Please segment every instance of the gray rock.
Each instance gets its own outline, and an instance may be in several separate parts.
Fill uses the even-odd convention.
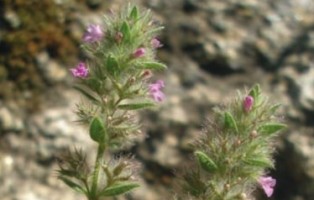
[[[38,54],[36,58],[38,65],[39,68],[43,74],[42,74],[46,81],[50,83],[54,83],[62,81],[64,81],[69,72],[56,61],[51,59],[48,54],[47,52],[43,52],[39,54]]]
[[[2,106],[0,108],[0,130],[5,131],[21,131],[24,127],[24,125],[22,119],[14,113],[9,108]]]
[[[278,182],[283,182],[278,186],[278,190],[285,193],[282,194],[285,199],[297,199],[297,198],[306,200],[311,199],[314,195],[314,150],[313,129],[302,129],[298,128],[298,130],[294,130],[289,135],[285,135],[284,144],[281,151],[282,154],[278,156],[280,161],[277,165],[280,170]],[[288,191],[286,188],[294,188]]]
[[[295,68],[291,67],[288,67],[282,70],[280,74],[286,78],[289,82],[290,86],[290,91],[291,97],[297,104],[302,109],[309,110],[307,111],[314,112],[314,64],[313,62],[313,67],[310,67],[309,69],[302,73],[298,72]]]

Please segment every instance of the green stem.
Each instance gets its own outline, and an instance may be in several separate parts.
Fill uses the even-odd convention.
[[[94,172],[92,182],[91,193],[89,199],[90,200],[98,200],[97,193],[98,186],[100,173],[101,166],[103,165],[104,159],[105,145],[103,144],[99,144],[98,148],[97,155],[94,168]]]

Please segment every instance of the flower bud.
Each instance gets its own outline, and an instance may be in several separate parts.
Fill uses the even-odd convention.
[[[247,199],[247,195],[245,193],[241,193],[240,195],[242,200],[246,200]]]
[[[133,53],[133,57],[135,58],[138,58],[144,56],[146,52],[145,48],[140,48],[136,49]]]
[[[245,112],[249,112],[252,108],[254,104],[254,98],[251,96],[246,96],[243,102],[243,107]]]
[[[136,78],[134,77],[132,77],[129,79],[129,83],[132,84],[136,81]]]
[[[128,114],[127,114],[123,117],[126,119],[130,119],[132,117]]]
[[[142,78],[145,79],[151,78],[152,76],[153,75],[151,70],[144,70],[141,75]]]
[[[117,43],[120,43],[122,41],[123,37],[123,33],[121,32],[117,32],[115,36],[115,39]]]
[[[257,137],[257,131],[255,130],[253,130],[250,134],[251,139],[253,139]]]

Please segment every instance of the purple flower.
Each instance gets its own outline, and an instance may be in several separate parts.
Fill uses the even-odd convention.
[[[156,49],[157,48],[159,48],[163,46],[157,38],[153,38],[151,41],[151,43],[152,47]]]
[[[157,81],[156,82],[149,85],[149,92],[151,96],[155,101],[160,102],[164,100],[165,96],[163,92],[161,90],[164,86],[165,88],[164,81],[160,80],[159,80]]]
[[[151,93],[152,98],[156,101],[158,102],[162,102],[163,101],[165,97],[164,93],[160,91],[156,91],[156,92]]]
[[[249,112],[252,108],[254,103],[254,98],[251,96],[246,96],[243,102],[243,107],[245,111],[245,112]]]
[[[88,76],[88,68],[87,68],[85,63],[84,62],[80,62],[75,68],[70,69],[70,72],[71,70],[73,76],[75,77],[84,78]]]
[[[86,32],[83,37],[83,41],[89,43],[91,43],[96,42],[101,40],[104,34],[100,26],[101,25],[90,24],[92,25],[89,25]]]
[[[133,56],[134,58],[138,58],[144,56],[146,52],[145,48],[139,48],[133,52]]]
[[[259,182],[259,183],[262,187],[267,196],[267,197],[271,197],[273,193],[275,185],[276,185],[276,179],[271,178],[273,177],[267,176],[264,176],[260,177],[260,178],[258,182]]]

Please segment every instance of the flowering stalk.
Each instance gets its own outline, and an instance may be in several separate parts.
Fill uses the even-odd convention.
[[[78,104],[76,111],[80,122],[89,126],[89,134],[92,140],[98,144],[98,148],[94,166],[90,166],[87,162],[86,156],[82,150],[68,151],[60,163],[59,178],[72,188],[86,195],[88,200],[98,200],[105,197],[114,196],[126,193],[139,186],[133,179],[136,171],[136,163],[124,158],[116,159],[105,157],[110,150],[120,149],[129,144],[141,133],[140,126],[133,117],[136,110],[152,107],[165,98],[161,90],[164,86],[164,82],[160,80],[155,83],[148,83],[153,71],[165,69],[165,65],[155,60],[155,54],[156,48],[161,46],[155,35],[163,28],[152,23],[151,13],[147,11],[141,14],[136,6],[129,6],[116,16],[105,17],[105,26],[97,25],[90,25],[83,37],[82,48],[89,57],[89,62],[80,62],[76,67],[71,69],[72,75],[78,79],[77,88],[87,101]]]
[[[196,169],[190,171],[183,176],[183,187],[190,199],[215,200],[241,200],[252,199],[251,194],[253,188],[258,185],[263,189],[269,198],[272,194],[277,180],[266,176],[267,169],[274,167],[272,156],[274,149],[273,144],[273,140],[281,129],[285,128],[285,124],[279,123],[275,115],[278,105],[271,105],[261,93],[260,87],[256,85],[245,95],[240,94],[237,98],[224,108],[216,108],[212,117],[205,125],[203,135],[193,143],[194,154],[197,161],[197,165]],[[187,199],[186,196],[182,199]]]

